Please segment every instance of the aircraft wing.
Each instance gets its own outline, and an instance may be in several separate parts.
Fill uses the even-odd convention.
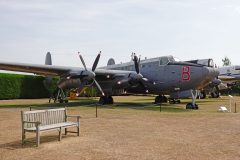
[[[32,73],[40,75],[49,76],[59,76],[64,75],[70,72],[79,72],[85,69],[77,67],[61,66],[48,65],[34,64],[22,63],[4,62],[0,62],[0,70],[3,70],[21,72]],[[111,70],[101,69],[96,69],[95,74],[96,72],[96,79],[101,80],[105,80],[109,79],[110,80],[118,78],[121,78],[132,72],[132,71]]]
[[[62,75],[68,73],[71,68],[69,67],[58,66],[44,65],[36,64],[18,63],[12,63],[0,62],[0,70],[16,71],[20,72],[24,72],[37,74],[42,75],[48,75],[57,76]]]
[[[45,76],[59,76],[64,77],[64,76],[80,74],[83,71],[85,71],[85,69],[78,67],[60,66],[48,65],[34,64],[22,63],[18,63],[0,62],[0,70],[14,71],[21,72],[32,73]],[[112,91],[112,87],[116,85],[119,80],[123,80],[123,79],[127,80],[129,75],[136,72],[132,71],[112,70],[100,69],[96,69],[95,72],[96,76],[95,78],[97,82],[99,82],[100,85],[104,91],[104,92],[111,91]]]
[[[218,78],[223,81],[226,82],[232,82],[239,81],[240,79],[239,77],[230,76],[226,75],[219,75]]]

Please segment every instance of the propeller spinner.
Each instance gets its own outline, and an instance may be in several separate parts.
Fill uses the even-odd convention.
[[[88,75],[85,77],[89,80],[93,80],[93,81],[96,85],[98,89],[102,94],[103,96],[105,95],[101,87],[98,82],[97,82],[95,78],[96,74],[95,75],[95,70],[97,66],[101,55],[101,51],[100,51],[95,60],[93,64],[92,69],[91,71],[87,69],[85,62],[81,54],[80,55],[80,51],[79,53],[78,51],[79,57],[84,67],[85,71],[82,72],[86,72],[84,74]]]

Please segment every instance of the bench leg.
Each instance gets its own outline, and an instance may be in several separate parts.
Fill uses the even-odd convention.
[[[36,132],[36,138],[37,148],[40,144],[40,131],[38,129]]]
[[[67,135],[67,128],[65,128],[65,135]]]
[[[62,128],[60,126],[59,133],[59,141],[61,141],[62,137]]]
[[[22,135],[22,146],[24,144],[26,137],[26,133],[24,129],[23,128]]]
[[[78,122],[77,131],[77,136],[80,136],[80,122]]]

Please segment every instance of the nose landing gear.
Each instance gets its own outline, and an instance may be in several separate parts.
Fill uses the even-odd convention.
[[[186,106],[186,109],[197,109],[195,110],[199,109],[198,105],[196,103],[196,98],[197,98],[199,93],[198,90],[191,90],[192,98],[192,103],[188,103]]]

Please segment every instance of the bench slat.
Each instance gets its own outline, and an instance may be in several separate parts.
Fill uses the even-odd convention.
[[[48,125],[57,123],[61,123],[66,121],[66,119],[65,114],[66,116],[65,108],[61,108],[63,109],[49,109],[51,110],[30,111],[23,112],[23,121],[37,121],[41,122],[41,125]],[[27,124],[26,127],[27,128],[33,127],[35,125],[33,124]]]
[[[40,131],[53,129],[57,129],[61,127],[63,128],[71,126],[77,126],[78,124],[74,122],[66,122],[62,123],[54,124],[42,126],[39,127]],[[33,127],[29,128],[25,128],[25,130],[30,131],[36,131],[36,127]]]

